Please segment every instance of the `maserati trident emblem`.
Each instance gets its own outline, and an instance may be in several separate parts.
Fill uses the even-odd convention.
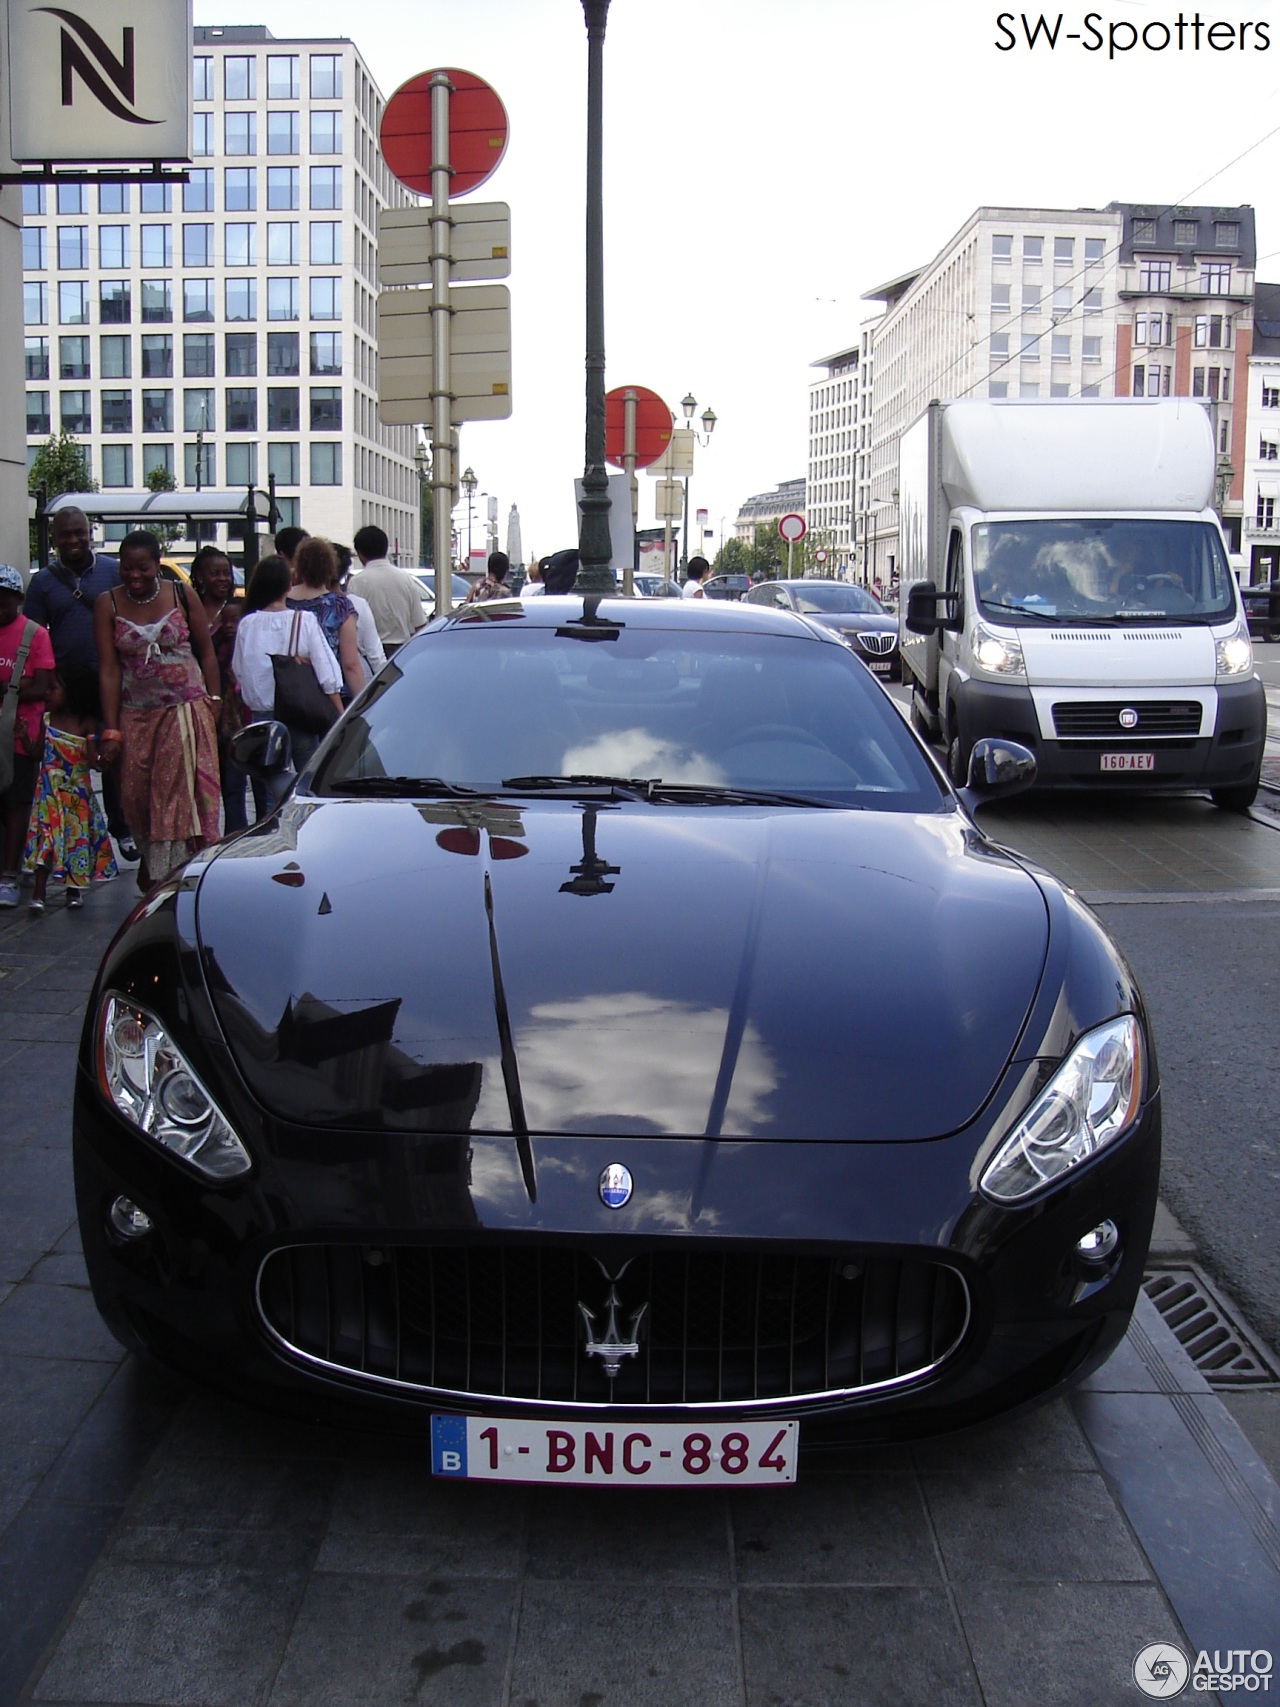
[[[607,1378],[611,1380],[618,1375],[623,1358],[638,1357],[640,1330],[648,1309],[648,1303],[641,1304],[631,1315],[628,1326],[629,1338],[623,1339],[619,1332],[618,1317],[621,1302],[615,1281],[611,1280],[606,1302],[605,1329],[602,1337],[596,1338],[597,1322],[595,1314],[579,1301],[578,1306],[586,1331],[585,1354],[588,1358],[598,1357],[602,1360]]]
[[[1118,720],[1122,728],[1129,730],[1137,726],[1139,719],[1139,715],[1136,709],[1129,707],[1125,707],[1119,712]]]
[[[610,1209],[620,1209],[630,1200],[633,1189],[633,1181],[630,1172],[624,1165],[615,1163],[607,1166],[601,1172],[598,1188],[601,1201]]]

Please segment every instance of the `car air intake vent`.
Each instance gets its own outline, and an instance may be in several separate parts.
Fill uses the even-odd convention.
[[[898,637],[895,631],[857,631],[857,639],[861,648],[870,654],[884,656],[892,653],[897,644]]]
[[[297,1245],[269,1254],[259,1274],[259,1305],[267,1326],[287,1353],[367,1381],[483,1399],[590,1406],[768,1405],[810,1396],[874,1389],[923,1377],[959,1346],[969,1319],[967,1286],[955,1270],[935,1261],[848,1254],[823,1256],[662,1249],[600,1260],[578,1248]],[[607,1373],[608,1342],[624,1345]]]
[[[1115,636],[1107,630],[1071,628],[1066,629],[1047,631],[1047,638],[1056,641],[1087,642],[1092,644],[1111,641]]]
[[[1054,731],[1060,736],[1142,739],[1157,736],[1199,735],[1203,709],[1198,701],[1133,701],[1106,702],[1060,702],[1053,705]]]

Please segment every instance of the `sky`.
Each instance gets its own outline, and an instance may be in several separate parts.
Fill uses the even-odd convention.
[[[648,386],[677,412],[686,393],[718,417],[709,446],[697,449],[690,506],[706,510],[716,546],[746,497],[806,472],[808,389],[817,359],[853,344],[874,306],[860,299],[874,286],[930,260],[978,206],[1104,207],[1110,200],[1255,206],[1261,278],[1280,278],[1280,7],[1257,0],[1116,0],[1061,9],[1032,2],[1026,23],[1062,19],[1055,45],[1026,46],[1022,12],[964,0],[612,0],[604,53],[605,384]],[[497,497],[501,546],[511,503],[520,507],[525,557],[577,543],[572,484],[584,465],[586,34],[580,0],[377,0],[367,13],[337,0],[195,0],[196,23],[264,23],[277,35],[352,35],[385,97],[416,73],[441,66],[471,70],[499,92],[509,116],[509,144],[497,172],[467,199],[506,202],[511,208],[512,418],[461,427],[461,459],[477,473],[475,537],[488,493]],[[654,525],[653,479],[640,475],[640,526]]]

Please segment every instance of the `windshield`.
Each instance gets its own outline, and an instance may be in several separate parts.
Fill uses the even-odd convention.
[[[1230,569],[1216,529],[1209,522],[1154,519],[1054,519],[982,523],[973,528],[975,577],[981,606],[997,621],[1023,616],[1052,618],[1060,622],[1168,620],[1206,622],[1228,620],[1234,611]]]
[[[457,624],[425,637],[392,664],[344,723],[315,773],[317,793],[395,792],[395,778],[426,784],[503,794],[554,784],[557,778],[635,779],[695,790],[758,790],[815,798],[819,803],[921,812],[938,810],[943,799],[938,782],[893,704],[847,649],[804,637],[627,627],[557,631],[520,620],[500,624]]]
[[[858,613],[887,614],[881,604],[868,592],[851,584],[834,583],[796,586],[793,591],[796,610],[803,613]]]

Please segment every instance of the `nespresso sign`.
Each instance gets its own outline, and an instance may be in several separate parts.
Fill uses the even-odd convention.
[[[69,5],[44,4],[37,0],[7,0],[10,148],[18,162],[175,161],[190,158],[190,70],[192,25],[190,0],[71,0]]]

